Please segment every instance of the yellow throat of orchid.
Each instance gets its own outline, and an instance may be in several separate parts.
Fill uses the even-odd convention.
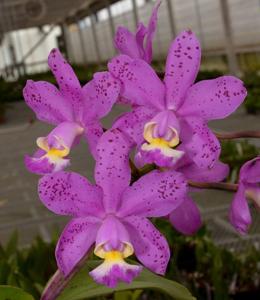
[[[106,261],[111,261],[109,262],[115,261],[122,260],[132,255],[134,252],[133,246],[129,243],[125,242],[123,245],[123,249],[121,251],[117,250],[106,251],[104,248],[104,244],[101,244],[96,247],[94,251],[94,254],[99,257],[105,260]]]
[[[48,144],[47,139],[43,137],[39,137],[36,141],[38,147],[46,152],[45,156],[46,156],[55,161],[61,159],[65,157],[69,154],[70,150],[63,142],[59,137],[56,137],[56,138],[59,142],[61,146],[62,144],[63,149],[50,148]]]
[[[152,122],[148,122],[150,123],[145,124],[144,131],[144,138],[149,144],[149,148],[156,148],[163,149],[172,148],[178,145],[179,143],[179,136],[177,130],[174,128],[169,128],[172,132],[173,133],[173,137],[169,140],[167,140],[163,138],[154,138],[153,135],[154,130],[156,125],[156,123]]]

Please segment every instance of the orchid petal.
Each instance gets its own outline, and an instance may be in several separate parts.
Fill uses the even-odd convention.
[[[212,168],[212,167],[219,158],[221,149],[219,141],[214,134],[203,121],[195,117],[186,118],[187,123],[191,126],[192,131],[192,136],[189,142],[183,142],[180,148],[181,150],[186,151],[189,156],[195,163],[198,167],[204,169],[208,168]],[[182,135],[181,138],[182,141]]]
[[[187,184],[182,174],[172,171],[167,171],[163,172],[155,170],[142,177],[131,186],[126,189],[124,193],[119,211],[119,216],[124,217],[131,215],[136,215],[144,217],[157,217],[164,216],[168,214],[177,207],[179,206],[184,199],[187,191]]]
[[[114,44],[116,49],[122,54],[128,55],[129,57],[134,58],[141,58],[140,52],[139,50],[139,46],[137,43],[135,35],[126,28],[121,26],[119,26],[116,32],[116,34],[114,40]]]
[[[68,159],[60,158],[62,159],[57,159],[54,161],[50,160],[49,158],[45,156],[46,152],[42,151],[41,150],[42,156],[38,157],[39,150],[38,150],[32,155],[34,156],[25,155],[24,162],[26,167],[29,172],[39,175],[44,175],[53,173],[58,172],[63,170],[70,165],[70,160]]]
[[[124,189],[130,184],[131,174],[129,163],[129,158],[130,146],[129,142],[120,131],[116,129],[112,129],[104,133],[100,139],[97,148],[97,161],[95,171],[95,179],[97,184],[103,189],[104,195],[103,200],[105,209],[107,213],[112,212],[116,210],[118,202]]]
[[[186,197],[184,201],[174,210],[171,213],[169,217],[171,223],[175,228],[177,230],[182,233],[186,235],[192,235],[198,231],[198,230],[202,225],[201,217],[200,212],[196,204],[190,197]]]
[[[195,84],[187,91],[187,95],[185,101],[182,106],[178,111],[181,116],[194,115],[204,119],[205,120],[222,119],[228,116],[237,109],[244,100],[247,93],[242,81],[235,77],[231,76],[223,76],[216,79],[202,81]]]
[[[27,80],[26,85],[23,90],[23,95],[26,102],[29,107],[35,112],[38,119],[45,122],[55,125],[65,121],[73,121],[74,117],[71,105],[61,94],[54,85],[43,81],[35,82],[31,80]]]
[[[169,50],[167,59],[166,64],[165,76],[164,80],[166,87],[166,100],[168,109],[178,109],[183,102],[187,90],[193,83],[197,75],[199,68],[200,64],[201,54],[200,44],[195,35],[192,31],[188,30],[180,33],[172,43]]]
[[[147,29],[146,46],[145,44],[144,60],[149,63],[152,61],[152,44],[154,36],[157,26],[157,18],[159,6],[161,5],[161,1],[157,1],[157,2],[154,7],[152,12]]]
[[[25,156],[25,164],[27,168],[30,172],[35,173],[41,175],[48,174],[60,171],[66,168],[70,164],[70,160],[67,157],[78,136],[82,135],[83,129],[77,123],[71,122],[62,122],[56,127],[51,131],[47,137],[41,137],[37,139],[37,145],[44,151],[37,151],[33,157]]]
[[[144,61],[140,59],[132,59],[125,55],[119,55],[111,60],[108,65],[109,71],[117,78],[121,81],[122,85],[122,89],[121,96],[132,100],[137,105],[149,105],[154,107],[158,109],[162,109],[165,107],[164,100],[164,96],[165,90],[164,86],[153,69]]]
[[[102,246],[104,247],[106,251],[117,250],[121,250],[122,246],[128,243],[129,245],[130,241],[129,235],[125,227],[120,220],[112,215],[108,215],[105,219],[99,229],[97,235],[96,240],[96,244],[95,253],[101,245]]]
[[[99,72],[94,74],[94,79],[85,85],[82,89],[85,101],[84,106],[84,114],[83,119],[84,117],[83,123],[86,124],[100,119],[109,113],[112,107],[118,98],[120,90],[120,82],[113,78],[109,72]]]
[[[250,210],[245,195],[245,187],[242,185],[240,185],[238,190],[234,197],[230,207],[229,214],[229,219],[231,223],[238,232],[243,235],[247,233],[248,229],[252,222]]]
[[[132,216],[125,219],[125,223],[131,239],[131,242],[134,248],[135,254],[140,262],[145,266],[154,272],[162,275],[165,273],[170,257],[170,252],[168,244],[165,238],[161,234],[153,225],[150,221],[145,218],[140,217],[136,216]]]
[[[48,64],[52,72],[55,77],[60,89],[62,95],[69,100],[72,106],[75,113],[76,120],[80,120],[82,113],[82,109],[83,101],[82,92],[81,88],[80,83],[72,68],[62,55],[59,50],[55,48],[50,53],[48,59]]]
[[[202,168],[204,169],[199,168],[196,164],[189,164],[180,168],[178,168],[178,172],[182,173],[186,178],[188,180],[190,180],[200,182],[219,182],[225,179],[227,176],[229,172],[229,166],[219,161],[217,161],[213,166],[212,168]]]
[[[58,266],[61,272],[66,276],[70,273],[77,264],[87,253],[90,248],[94,243],[99,224],[98,225],[99,220],[93,217],[87,217],[83,218],[76,218],[69,222],[63,231],[56,247],[56,258]]]
[[[257,157],[245,163],[242,167],[240,171],[239,177],[240,181],[250,183],[260,183],[260,156]]]
[[[60,215],[68,215],[78,217],[93,215],[94,216],[101,216],[103,212],[102,201],[102,190],[97,186],[93,185],[85,178],[73,172],[60,172],[53,174],[44,176],[39,181],[38,190],[40,199],[47,208],[53,212]]]
[[[113,124],[113,128],[117,128],[119,129],[127,135],[134,144],[141,144],[144,140],[143,136],[144,128],[145,123],[149,121],[153,118],[157,111],[153,109],[145,106],[141,106],[139,107],[133,108],[133,110],[124,114],[116,120],[117,121]]]
[[[87,124],[84,133],[84,137],[85,137],[88,144],[89,149],[92,155],[96,160],[97,158],[97,145],[99,140],[103,133],[103,128],[99,121],[93,123]]]

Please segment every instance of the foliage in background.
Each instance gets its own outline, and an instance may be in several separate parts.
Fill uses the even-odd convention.
[[[212,299],[216,300],[235,299],[239,299],[231,295],[236,295],[246,292],[246,299],[254,300],[253,296],[260,292],[260,251],[253,247],[240,253],[235,253],[219,247],[214,244],[207,230],[203,227],[194,237],[186,237],[175,232],[172,227],[166,219],[155,220],[155,223],[166,237],[168,241],[173,254],[167,271],[166,278],[177,281],[185,285],[197,299],[202,300]],[[38,236],[29,247],[24,249],[18,249],[17,244],[18,234],[14,233],[6,247],[0,246],[0,285],[11,285],[21,288],[30,294],[37,300],[50,277],[56,270],[56,264],[54,256],[54,252],[57,236],[55,234],[52,242],[48,243],[45,242]],[[147,290],[139,288],[133,291],[118,292],[111,296],[103,296],[92,298],[96,300],[114,299],[112,300],[142,300],[146,299],[161,300],[173,299],[172,298],[155,290]],[[87,277],[87,273],[83,276]]]
[[[234,141],[229,140],[227,141],[222,141],[221,146],[222,150],[221,151],[221,155],[220,160],[229,165],[230,169],[230,177],[229,179],[234,182],[237,181],[237,177],[239,172],[240,167],[247,161],[252,159],[258,155],[259,155],[259,151],[256,146],[255,146],[247,141],[248,140]]]
[[[245,107],[248,113],[255,114],[259,112],[260,110],[260,76],[255,73],[246,73],[244,77],[244,81],[245,85],[248,90],[248,95],[245,102]]]

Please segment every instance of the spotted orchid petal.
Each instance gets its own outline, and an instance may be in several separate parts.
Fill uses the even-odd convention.
[[[164,216],[168,214],[182,203],[187,191],[187,184],[182,174],[172,171],[167,171],[163,172],[155,170],[142,177],[131,186],[124,191],[118,215],[122,217],[126,217],[129,215],[135,215],[149,217],[157,217]]]
[[[191,128],[192,136],[190,140],[186,140],[186,142],[183,142],[181,149],[186,152],[186,153],[194,162],[198,167],[204,169],[208,168],[212,168],[219,157],[221,149],[219,141],[212,131],[209,128],[205,122],[198,118],[192,116],[185,119]]]
[[[84,110],[83,123],[87,125],[92,122],[100,119],[109,113],[113,105],[118,98],[121,86],[119,81],[112,77],[112,75],[108,72],[98,72],[94,74],[94,79],[92,80],[83,87],[82,90],[84,97],[86,100],[84,103]]]
[[[84,132],[84,136],[88,144],[89,149],[92,155],[96,160],[97,158],[97,145],[102,134],[104,133],[102,125],[99,121],[95,121],[97,122],[89,123],[88,123],[87,127],[86,127]]]
[[[239,106],[244,100],[247,93],[242,81],[235,77],[231,76],[222,76],[216,79],[200,81],[188,89],[185,101],[182,106],[178,111],[181,116],[194,115],[206,120],[221,119],[226,117],[236,110]]]
[[[174,228],[180,232],[186,235],[192,235],[197,232],[200,227],[202,226],[202,222],[200,212],[196,204],[190,197],[186,197],[184,201],[174,210],[173,210],[169,216],[169,219]]]
[[[197,182],[218,182],[223,180],[228,176],[229,172],[229,166],[219,161],[218,161],[210,168],[204,168],[206,169],[199,168],[196,164],[192,163],[183,166],[179,168],[178,167],[178,172],[182,173],[188,181],[189,180]]]
[[[170,258],[170,252],[168,244],[165,238],[161,234],[153,225],[150,221],[144,218],[137,216],[130,216],[125,219],[124,223],[127,229],[131,238],[131,242],[134,248],[135,254],[140,262],[149,269],[158,274],[164,275]]]
[[[104,133],[100,139],[97,148],[97,160],[95,170],[95,179],[97,184],[103,189],[104,195],[103,202],[107,213],[116,211],[116,209],[123,191],[129,185],[131,177],[131,173],[129,163],[130,143],[118,129],[113,129]]]
[[[165,107],[164,98],[164,86],[153,69],[147,63],[142,60],[138,59],[132,59],[125,55],[119,55],[111,60],[108,65],[109,70],[113,75],[113,76],[121,81],[122,87],[121,96],[127,98],[131,99],[137,105],[145,105],[152,106],[158,109],[162,109]]]
[[[74,117],[72,110],[71,105],[67,99],[63,97],[57,88],[53,85],[47,82],[39,81],[40,82],[35,82],[31,80],[28,80],[23,90],[23,95],[27,105],[34,111],[38,119],[45,122],[55,125],[65,121],[73,121]]]
[[[65,228],[62,233],[59,240],[57,245],[55,254],[57,263],[59,268],[64,275],[64,276],[68,276],[76,265],[88,252],[92,245],[94,244],[99,225],[100,220],[94,217],[86,217],[82,218],[76,218],[70,221]]]
[[[135,108],[130,112],[125,113],[116,120],[113,125],[113,128],[117,128],[121,130],[129,139],[133,144],[134,146],[135,144],[139,145],[143,142],[144,138],[143,135],[144,127],[145,123],[152,119],[155,114],[156,114],[156,110],[153,109],[145,106],[141,106]]]
[[[69,64],[64,58],[58,49],[56,48],[51,50],[48,59],[48,64],[52,72],[55,77],[59,87],[61,93],[71,104],[73,108],[75,115],[75,120],[78,121],[82,118],[83,108],[83,96],[81,86],[79,81],[71,66]]]
[[[58,172],[54,174],[44,176],[39,180],[38,191],[41,202],[50,210],[55,213],[61,215],[66,215],[75,217],[92,216],[101,217],[104,213],[102,202],[102,198],[103,194],[101,188],[92,184],[85,178],[74,172]]]
[[[82,134],[83,130],[77,123],[69,122],[63,122],[53,129],[47,137],[39,137],[37,140],[37,145],[42,151],[37,151],[33,157],[26,155],[25,158],[25,164],[27,168],[30,172],[42,175],[57,172],[62,170],[69,165],[70,161],[67,157],[77,137]]]
[[[121,26],[120,25],[117,29],[114,41],[115,48],[122,54],[128,55],[129,57],[134,58],[140,58],[143,56],[141,55],[139,46],[136,40],[136,36],[126,28]]]
[[[145,27],[143,23],[139,23],[137,30],[135,34],[131,33],[127,28],[120,26],[117,30],[114,40],[115,46],[120,53],[128,56],[135,59],[142,59],[149,63],[151,62],[152,58],[152,44],[157,25],[157,17],[158,11],[161,1],[157,1],[153,9],[147,28]]]
[[[195,35],[192,31],[188,30],[180,33],[172,43],[169,50],[167,59],[166,63],[165,76],[164,80],[166,87],[166,98],[167,108],[177,110],[184,101],[187,90],[193,83],[197,75],[199,68],[200,64],[201,54],[200,44]]]

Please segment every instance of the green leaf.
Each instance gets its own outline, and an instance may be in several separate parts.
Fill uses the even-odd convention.
[[[96,267],[101,261],[88,261],[86,266],[81,269],[71,280],[67,286],[57,298],[57,300],[78,300],[89,299],[93,297],[103,296],[109,294],[111,294],[116,291],[121,291],[137,289],[150,289],[158,290],[170,296],[174,299],[179,300],[193,300],[195,299],[185,287],[175,282],[154,274],[146,269],[145,268],[142,272],[130,285],[123,283],[118,284],[117,289],[111,289],[104,286],[96,284],[93,280],[88,274],[90,270]]]
[[[9,257],[17,251],[18,239],[18,233],[16,230],[11,236],[10,240],[9,240],[7,245],[6,248],[6,253],[8,256]]]
[[[22,290],[18,288],[10,286],[0,286],[0,299],[3,300],[33,300],[33,297]]]

